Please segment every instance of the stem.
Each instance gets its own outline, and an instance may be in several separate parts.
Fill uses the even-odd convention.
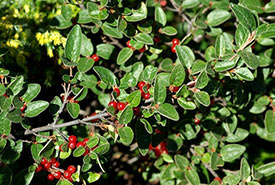
[[[75,120],[67,122],[60,124],[55,125],[53,124],[49,124],[45,126],[35,128],[31,130],[27,130],[25,131],[25,135],[33,134],[39,132],[51,130],[56,130],[54,129],[59,128],[71,126],[79,124],[84,121],[84,122],[89,121],[103,117],[106,117],[110,115],[107,113],[99,113],[99,114],[85,118],[81,120]]]

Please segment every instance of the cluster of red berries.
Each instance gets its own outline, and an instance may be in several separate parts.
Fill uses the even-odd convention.
[[[130,40],[128,40],[126,44],[127,47],[133,50],[135,50],[135,49],[132,45],[131,47]],[[138,51],[142,53],[142,51],[143,53],[146,49],[144,45],[142,48],[138,50]]]
[[[127,101],[127,103],[121,102],[112,101],[110,102],[109,102],[108,106],[110,106],[114,107],[115,110],[121,111],[125,109],[125,108],[128,103]]]
[[[156,147],[153,147],[151,143],[149,146],[149,150],[152,150],[155,154],[156,157],[159,157],[162,153],[166,153],[167,154],[168,152],[167,147],[167,143],[164,141],[160,142]]]
[[[172,40],[172,44],[171,51],[174,53],[176,53],[176,45],[179,45],[180,41],[179,39],[175,38]]]
[[[144,82],[145,81],[142,81],[138,83],[139,90],[141,91],[141,96],[146,100],[150,98],[150,93],[148,91],[150,87],[150,85],[149,84]],[[144,92],[144,87],[146,86],[147,87],[146,91],[148,92]]]
[[[73,181],[71,177],[72,174],[75,173],[76,169],[77,168],[73,165],[68,166],[67,170],[64,171],[58,168],[60,164],[55,158],[50,159],[52,160],[47,160],[46,158],[42,158],[41,162],[40,163],[37,167],[35,171],[37,173],[41,171],[42,170],[50,172],[47,177],[49,179],[47,180],[53,181],[54,179],[58,179],[63,178],[68,180],[71,182]],[[63,175],[61,172],[61,171],[63,171]]]
[[[89,152],[90,151],[88,147],[87,146],[87,142],[90,140],[87,138],[83,139],[83,141],[81,141],[77,142],[77,137],[73,135],[72,134],[69,138],[69,140],[68,147],[73,150],[73,149],[77,148],[81,146],[85,148],[86,149],[83,155],[84,156],[86,156]],[[62,145],[63,145],[62,143],[59,147],[60,151],[64,152],[62,150]],[[94,150],[97,146],[97,145],[91,149],[92,150]]]

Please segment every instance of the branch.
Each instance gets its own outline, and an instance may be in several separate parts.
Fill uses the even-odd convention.
[[[85,118],[81,120],[75,120],[67,122],[60,124],[55,124],[57,125],[51,124],[49,124],[45,126],[35,128],[31,130],[27,130],[25,131],[25,135],[33,134],[39,132],[51,130],[54,130],[58,128],[66,127],[75,125],[80,124],[80,123],[89,121],[100,118],[110,116],[108,115],[110,114],[102,112],[104,113],[100,113],[96,115]]]

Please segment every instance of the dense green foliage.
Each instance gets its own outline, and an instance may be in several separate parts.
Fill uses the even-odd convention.
[[[0,5],[0,185],[56,184],[61,185],[84,184],[155,184],[172,185],[227,184],[232,185],[239,184],[244,185],[273,184],[275,177],[275,79],[274,59],[275,17],[275,1],[247,0],[234,1],[224,0],[128,0],[17,0],[13,1],[3,0]]]

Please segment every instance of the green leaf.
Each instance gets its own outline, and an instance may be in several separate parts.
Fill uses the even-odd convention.
[[[232,134],[226,137],[226,141],[229,142],[233,143],[242,141],[243,140],[249,135],[249,132],[246,130],[241,128],[237,128],[237,129],[234,135]]]
[[[41,90],[41,86],[39,84],[31,83],[32,84],[28,84],[27,90],[22,97],[22,98],[26,103],[30,102],[39,94]]]
[[[196,93],[195,92],[194,96],[197,101],[201,104],[207,107],[210,105],[210,97],[208,93],[204,91],[200,91]]]
[[[178,86],[182,85],[183,81],[184,83],[185,77],[185,72],[184,67],[180,64],[179,64],[175,66],[172,71],[170,77],[170,84],[173,85]]]
[[[165,26],[167,27],[162,28],[160,33],[170,36],[178,35],[177,34],[177,29],[173,28],[175,27],[169,26]]]
[[[246,42],[250,35],[249,30],[241,24],[239,24],[235,33],[235,41],[237,45],[238,46],[240,47]]]
[[[39,101],[34,101],[28,104],[27,105],[27,109],[25,111],[25,116],[28,117],[34,117],[38,115],[48,108],[49,104],[48,102],[41,100],[37,100]]]
[[[12,103],[12,101],[11,97],[8,98],[4,96],[0,96],[0,108],[4,111],[10,110],[9,109]]]
[[[249,68],[251,69],[255,69],[259,66],[260,62],[256,55],[250,52],[242,51],[240,54],[241,57]]]
[[[0,139],[0,151],[1,153],[4,149],[7,143],[7,139],[1,138]],[[0,133],[2,133],[1,131]]]
[[[56,114],[62,105],[62,103],[61,99],[57,96],[56,95],[50,103],[49,108],[49,112],[54,115],[55,114]]]
[[[147,16],[147,8],[145,3],[143,2],[142,1],[140,8],[137,10],[132,10],[132,14],[127,16],[125,16],[126,21],[131,22],[137,22],[142,20],[146,18]]]
[[[24,81],[24,77],[23,76],[20,76],[16,77],[12,80],[8,86],[9,90],[10,89],[14,96],[18,94],[23,88]]]
[[[70,5],[65,5],[64,3],[61,7],[61,13],[64,18],[66,21],[70,21],[72,17],[72,10]]]
[[[133,117],[133,110],[131,106],[127,106],[123,111],[120,116],[119,119],[119,123],[123,124],[127,124],[130,123]]]
[[[254,80],[254,76],[251,71],[247,68],[241,67],[242,68],[237,68],[234,72],[240,79],[248,81],[252,81]]]
[[[226,71],[235,67],[236,63],[236,61],[232,60],[226,60],[224,61],[217,61],[214,67],[215,71],[218,72],[222,72]]]
[[[189,164],[189,162],[187,158],[181,155],[178,154],[174,156],[174,159],[176,164],[178,168],[184,170],[188,168]]]
[[[92,172],[88,172],[88,176],[87,181],[90,183],[92,183],[96,181],[100,178],[101,175],[98,173]]]
[[[265,127],[268,133],[273,134],[275,133],[275,112],[271,111],[273,110],[268,110],[265,115]]]
[[[273,24],[263,24],[259,26],[256,30],[256,38],[274,38],[275,36],[275,23],[271,23]]]
[[[134,136],[133,130],[130,127],[126,126],[127,127],[119,128],[118,129],[118,133],[120,137],[120,141],[125,145],[127,146],[131,144],[133,140]]]
[[[215,45],[216,55],[216,56],[220,57],[219,58],[224,56],[225,52],[225,47],[226,49],[225,44],[226,46],[225,40],[223,35],[218,35],[216,39]]]
[[[245,158],[242,158],[241,162],[240,173],[242,180],[246,180],[245,181],[250,177],[250,168],[249,164]]]
[[[65,57],[71,61],[74,62],[79,58],[81,49],[82,40],[82,36],[81,27],[79,25],[75,25],[72,29],[68,35],[67,41],[65,47]]]
[[[165,26],[167,21],[166,15],[162,8],[160,7],[156,7],[155,10],[155,21],[157,22],[163,26]]]
[[[216,9],[212,11],[207,15],[207,24],[210,26],[217,26],[223,23],[229,19],[230,19],[231,15],[228,11],[219,9]]]
[[[245,146],[237,144],[230,144],[223,146],[221,149],[221,153],[223,161],[227,162],[231,162],[238,158],[245,152],[246,148]]]
[[[117,59],[117,64],[119,65],[123,64],[130,59],[133,54],[133,50],[130,48],[126,47],[122,49],[119,53]]]
[[[41,144],[32,144],[31,148],[31,152],[32,156],[35,161],[40,161],[40,157],[39,154],[43,147],[43,145]]]
[[[160,76],[160,74],[158,74],[155,80],[154,93],[154,102],[157,104],[163,104],[165,102],[166,96],[166,88],[165,84],[167,79],[162,79]]]
[[[75,157],[80,157],[85,153],[86,149],[84,147],[80,146],[81,147],[78,147],[74,150],[73,155]]]
[[[153,66],[154,65],[148,65],[143,71],[140,78],[141,81],[150,82],[152,82],[156,75],[158,71],[158,68]]]
[[[8,136],[10,134],[11,130],[11,123],[6,117],[3,112],[1,113],[0,114],[0,134],[4,134]]]
[[[99,142],[98,147],[97,147],[94,149],[94,153],[95,152],[97,153],[95,154],[102,155],[108,152],[110,148],[110,145],[107,139],[99,135],[96,136],[99,137],[100,141]]]
[[[179,115],[175,108],[171,104],[167,103],[163,103],[165,104],[160,105],[158,109],[157,110],[161,115],[165,117],[174,121],[178,121],[179,119]]]
[[[0,170],[0,184],[3,185],[10,185],[11,183],[13,174],[11,169],[7,167],[1,167]]]
[[[135,132],[136,138],[140,153],[142,153],[140,154],[144,156],[148,153],[149,149],[149,146],[151,141],[151,137],[149,133],[148,133],[143,125],[144,124],[142,124],[138,122],[139,123],[135,124]]]
[[[192,110],[196,109],[196,107],[195,103],[194,103],[191,101],[186,101],[186,99],[182,97],[181,97],[177,99],[178,104],[183,108],[187,110]]]
[[[78,18],[77,22],[81,24],[85,24],[89,23],[93,21],[93,19],[89,14],[88,10],[86,9],[81,9],[78,15],[79,15]]]
[[[78,62],[77,67],[79,71],[84,73],[90,70],[94,64],[94,60],[89,58],[81,58]]]
[[[67,180],[59,180],[57,184],[55,185],[74,185],[72,183]]]
[[[94,147],[98,144],[99,140],[99,138],[98,137],[94,137],[90,139],[89,140],[87,143],[87,145],[90,149]]]
[[[138,33],[138,34],[134,36],[135,40],[136,40],[141,43],[149,45],[153,45],[154,43],[153,39],[152,38],[149,34],[145,33]]]
[[[177,45],[176,48],[176,53],[179,60],[182,64],[182,65],[187,67],[189,69],[191,68],[195,59],[195,56],[192,50],[187,46],[181,46]]]
[[[181,6],[185,9],[190,9],[196,7],[200,4],[200,1],[198,0],[183,0]]]
[[[18,141],[13,145],[8,145],[5,149],[3,153],[1,155],[1,161],[6,164],[10,164],[14,163],[17,159],[19,159],[21,153],[23,149],[23,145],[22,141]]]
[[[94,51],[94,48],[92,43],[90,39],[87,38],[85,34],[82,34],[82,38],[81,47],[80,53],[82,56],[86,56],[86,57],[91,55]]]
[[[262,165],[256,169],[257,171],[258,172],[264,175],[265,176],[270,176],[274,174],[275,172],[275,161]]]
[[[77,103],[73,103],[69,102],[68,104],[67,102],[66,108],[71,117],[75,119],[78,117],[80,110],[80,105]]]
[[[199,89],[202,89],[207,86],[208,82],[209,82],[209,78],[206,72],[204,71],[202,72],[201,72],[197,79],[197,81],[195,87]]]
[[[7,117],[11,122],[18,123],[22,122],[22,115],[21,117],[22,112],[18,109],[15,109],[11,111],[7,114]]]
[[[18,173],[16,175],[13,179],[13,181],[12,185],[28,185],[30,184],[32,180],[34,175],[34,171],[31,171],[30,168],[26,168],[24,169]]]
[[[139,90],[135,90],[137,91],[133,91],[126,99],[126,100],[130,105],[132,107],[136,107],[140,104],[141,98],[141,91]]]
[[[95,72],[99,75],[100,79],[107,84],[109,84],[109,83],[113,86],[117,86],[117,79],[115,75],[108,69],[101,66],[96,66],[93,68]]]
[[[120,32],[119,32],[117,28],[111,26],[106,22],[104,22],[104,23],[101,28],[102,28],[104,34],[111,37],[119,39],[123,38],[123,34]]]
[[[142,118],[141,117],[140,122],[143,123],[146,130],[149,134],[152,134],[153,132],[152,126],[151,125],[146,119]]]
[[[96,46],[96,50],[97,50],[96,54],[100,57],[106,60],[109,60],[115,48],[115,46],[110,44],[100,44]]]
[[[188,170],[185,171],[185,176],[189,183],[193,185],[199,185],[200,183],[200,179],[198,174],[196,170],[192,169]]]
[[[248,9],[240,5],[235,5],[237,4],[230,3],[230,7],[237,18],[240,24],[241,24],[245,27],[251,32],[255,30],[257,27],[257,22],[254,14]]]

